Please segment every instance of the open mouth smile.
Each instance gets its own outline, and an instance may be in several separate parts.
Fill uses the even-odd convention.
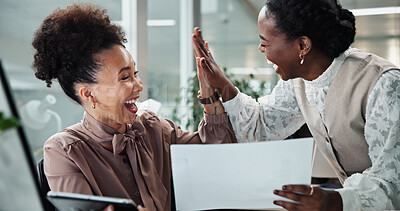
[[[136,107],[136,103],[138,99],[138,97],[134,98],[133,98],[124,102],[124,105],[127,110],[132,113],[136,113],[138,110],[137,105]]]

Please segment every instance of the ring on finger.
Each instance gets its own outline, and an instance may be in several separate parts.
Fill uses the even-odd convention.
[[[312,195],[314,191],[314,188],[311,184],[310,186],[311,190],[310,191],[309,196],[313,196]]]

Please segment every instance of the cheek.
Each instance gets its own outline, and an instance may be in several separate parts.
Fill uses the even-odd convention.
[[[118,102],[118,97],[122,95],[119,95],[118,93],[118,89],[115,87],[109,86],[111,87],[106,87],[103,89],[98,93],[102,96],[100,98],[103,104],[105,105],[112,106],[117,100]]]
[[[275,63],[277,63],[279,61],[280,55],[279,53],[275,53],[277,52],[273,49],[269,49],[264,52],[264,53],[267,59],[272,62]]]
[[[293,52],[290,47],[291,46],[284,45],[282,46],[274,46],[274,47],[267,50],[266,55],[267,59],[268,59],[279,66],[284,66],[290,63],[292,57],[293,59]]]

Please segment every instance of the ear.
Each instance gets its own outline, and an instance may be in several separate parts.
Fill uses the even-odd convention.
[[[90,87],[86,85],[82,86],[81,86],[78,91],[79,92],[79,96],[83,99],[83,101],[87,103],[94,104],[95,102],[92,92]]]
[[[307,36],[302,36],[298,39],[299,43],[299,49],[301,54],[304,55],[309,54],[307,53],[311,50],[312,46],[312,42],[311,39]]]

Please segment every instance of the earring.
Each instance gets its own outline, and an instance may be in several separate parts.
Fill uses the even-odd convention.
[[[94,102],[91,107],[93,110],[94,108],[95,110],[96,106]]]
[[[302,65],[304,62],[304,57],[305,59],[304,55],[300,54],[299,57],[301,59],[300,64]]]

